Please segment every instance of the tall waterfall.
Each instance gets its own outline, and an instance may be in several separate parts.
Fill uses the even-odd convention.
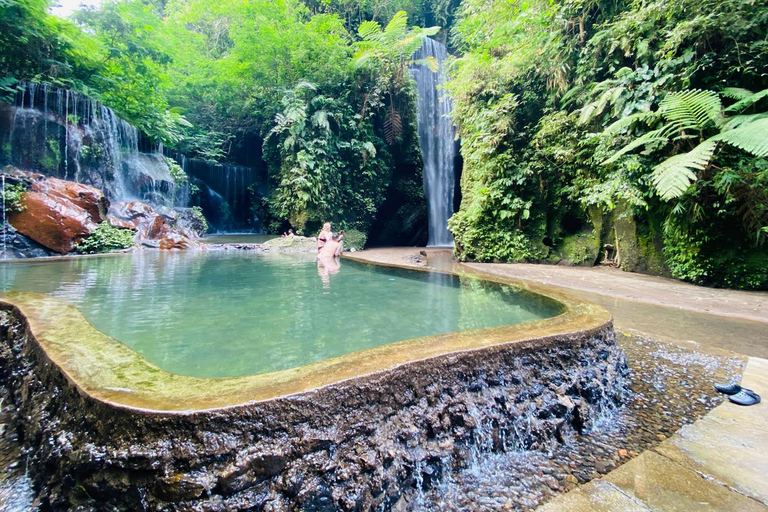
[[[411,72],[416,82],[418,94],[418,133],[424,166],[423,175],[425,196],[427,201],[429,229],[428,246],[453,246],[453,238],[447,227],[448,220],[453,213],[455,180],[454,161],[456,154],[455,131],[449,115],[452,109],[452,102],[441,87],[445,82],[443,64],[448,56],[446,46],[429,38],[425,38],[423,45],[413,56],[414,60],[434,57],[440,65],[440,70],[436,73],[425,66],[413,66]]]

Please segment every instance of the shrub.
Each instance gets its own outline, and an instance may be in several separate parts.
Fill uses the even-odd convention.
[[[345,248],[348,249],[362,250],[364,247],[367,239],[367,235],[360,231],[354,229],[350,229],[352,230],[345,231],[343,243]]]
[[[203,235],[208,231],[209,227],[207,220],[204,215],[202,208],[199,206],[192,206],[192,213],[195,218],[199,224],[194,227],[199,236]]]
[[[174,183],[179,184],[183,184],[188,182],[189,180],[188,176],[184,170],[175,160],[171,158],[165,157],[164,159]]]
[[[85,254],[92,254],[109,252],[115,250],[130,248],[134,245],[134,234],[132,230],[113,226],[106,222],[101,222],[93,233],[76,244],[75,248],[78,253]]]
[[[23,196],[26,191],[26,187],[22,182],[14,185],[6,185],[4,191],[4,200],[6,212],[18,212],[22,211],[26,208],[22,202]]]

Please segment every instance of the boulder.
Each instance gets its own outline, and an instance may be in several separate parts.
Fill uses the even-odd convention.
[[[89,186],[54,178],[40,179],[40,175],[14,170],[14,177],[29,184],[29,191],[25,193],[22,200],[23,211],[10,213],[8,220],[18,233],[30,238],[41,245],[53,251],[64,254],[73,250],[76,243],[90,235],[105,218],[105,214],[108,207],[108,201],[101,191]]]
[[[133,229],[137,232],[135,241],[141,246],[168,250],[173,249],[192,249],[198,246],[194,234],[176,226],[177,213],[170,211],[157,211],[147,204],[136,201],[130,202],[118,202],[111,205],[107,218],[110,223],[114,226]]]

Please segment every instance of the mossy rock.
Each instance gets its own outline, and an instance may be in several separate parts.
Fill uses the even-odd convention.
[[[559,250],[563,257],[561,263],[578,266],[593,266],[597,261],[600,249],[600,239],[593,233],[577,233],[579,234],[569,235],[564,238],[559,247]]]
[[[264,249],[280,252],[291,253],[306,253],[317,252],[317,239],[313,237],[294,236],[290,236],[277,238],[266,241],[260,246]]]

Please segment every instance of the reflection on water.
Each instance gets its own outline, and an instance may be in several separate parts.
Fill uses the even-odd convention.
[[[330,288],[330,275],[338,273],[340,269],[340,259],[333,257],[317,257],[317,265],[318,275],[320,276],[323,283],[323,288]]]
[[[257,255],[246,253],[189,253],[150,252],[129,255],[49,261],[14,262],[0,265],[0,287],[5,290],[27,290],[53,295],[75,304],[96,328],[132,347],[151,362],[173,373],[204,377],[225,377],[281,370],[380,345],[428,335],[531,321],[556,315],[562,307],[546,298],[521,292],[514,287],[447,275],[378,267],[349,261],[339,273],[338,261],[317,263],[315,255]]]

